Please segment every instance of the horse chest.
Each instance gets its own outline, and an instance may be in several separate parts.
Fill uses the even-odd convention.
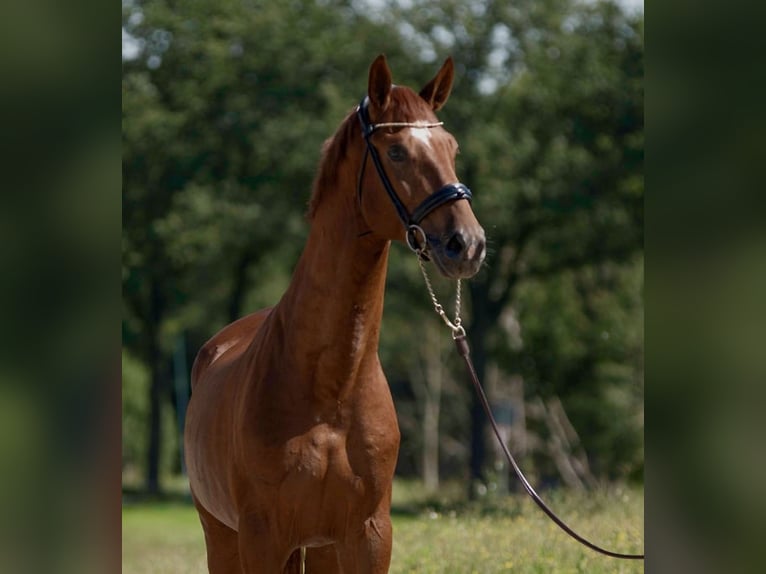
[[[286,442],[285,466],[288,473],[284,484],[301,492],[302,498],[326,505],[336,505],[342,500],[352,503],[365,499],[376,499],[382,495],[381,487],[393,473],[398,443],[393,445],[388,437],[371,434],[363,429],[339,429],[327,424],[318,424],[309,431]]]
[[[346,439],[345,434],[325,424],[320,424],[303,434],[289,440],[285,446],[285,466],[290,474],[304,479],[309,483],[326,478],[328,474],[337,475],[344,475],[348,469],[343,463],[343,452]]]
[[[292,520],[303,522],[317,520],[323,523],[337,519],[345,525],[348,516],[360,518],[370,515],[390,490],[398,452],[399,435],[395,409],[381,372],[362,378],[356,386],[356,392],[344,401],[318,401],[309,407],[299,404],[300,393],[285,403],[285,385],[265,385],[253,403],[258,406],[244,420],[243,436],[247,437],[243,454],[250,495],[256,498],[260,507],[274,506],[274,500],[284,500]],[[315,529],[333,536],[333,528],[315,525]],[[280,394],[269,394],[276,389],[280,390]]]

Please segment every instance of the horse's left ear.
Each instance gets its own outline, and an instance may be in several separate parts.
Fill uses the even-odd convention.
[[[434,78],[420,91],[420,96],[431,106],[434,111],[441,109],[446,102],[450,94],[454,78],[454,64],[451,55],[445,61],[441,68]]]

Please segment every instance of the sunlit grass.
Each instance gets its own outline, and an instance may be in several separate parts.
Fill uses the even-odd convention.
[[[412,483],[396,483],[394,502],[394,541],[391,574],[446,574],[543,573],[643,573],[643,562],[617,560],[602,556],[582,547],[563,533],[526,498],[516,495],[498,500],[468,504],[461,501],[462,491],[457,487],[448,487],[436,496],[428,496]],[[195,510],[189,503],[151,503],[126,504],[123,511],[123,574],[143,574],[206,573],[205,552],[202,531]],[[617,551],[634,552],[643,550],[643,493],[641,489],[620,487],[582,494],[565,492],[546,493],[545,497],[570,525],[595,542]]]
[[[124,507],[122,523],[123,527],[122,548],[123,574],[187,574],[207,573],[203,535],[196,511],[191,504],[173,503],[141,503]]]

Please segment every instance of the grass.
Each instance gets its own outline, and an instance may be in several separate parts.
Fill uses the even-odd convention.
[[[581,546],[561,532],[531,501],[519,495],[471,503],[463,502],[460,487],[449,486],[434,497],[426,495],[415,483],[396,482],[393,507],[394,541],[390,574],[588,573],[643,573],[643,562],[618,560],[599,555]],[[194,507],[182,500],[159,502],[125,502],[123,509],[123,574],[206,574],[203,534]],[[617,551],[634,552],[643,550],[643,490],[635,488],[614,487],[593,493],[547,492],[542,496],[577,531],[598,544]]]

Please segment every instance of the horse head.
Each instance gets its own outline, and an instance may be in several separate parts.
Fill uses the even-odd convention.
[[[392,84],[391,72],[382,54],[372,64],[369,71],[368,94],[359,105],[358,114],[367,148],[360,169],[358,192],[362,215],[369,229],[386,239],[407,241],[408,245],[422,256],[432,259],[443,275],[452,278],[464,278],[472,276],[478,271],[485,257],[485,234],[470,206],[471,191],[458,180],[455,171],[455,159],[458,149],[457,141],[440,123],[434,113],[444,106],[450,94],[454,77],[453,59],[448,58],[434,78],[417,93],[409,88]],[[374,164],[375,169],[365,169],[368,163]]]

